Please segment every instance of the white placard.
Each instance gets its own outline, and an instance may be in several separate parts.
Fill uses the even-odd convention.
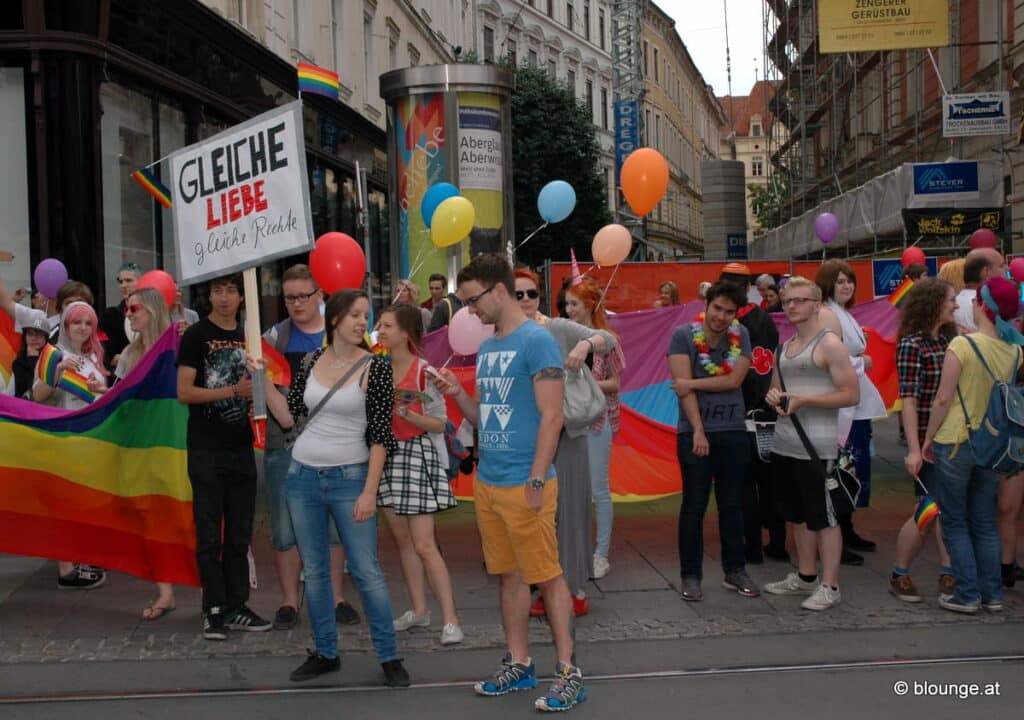
[[[257,266],[276,258],[304,252],[313,246],[313,234],[302,128],[302,104],[297,101],[267,112],[200,142],[173,153],[169,158],[173,224],[181,284],[191,284]]]
[[[500,111],[496,108],[459,105],[459,145],[458,150],[459,164],[459,186],[461,190],[474,189],[503,192],[503,161]]]
[[[943,138],[955,137],[1010,134],[1010,92],[981,92],[967,94],[943,95]]]

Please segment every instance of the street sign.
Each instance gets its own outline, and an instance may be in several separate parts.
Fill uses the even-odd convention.
[[[637,100],[621,100],[615,102],[615,183],[618,185],[622,165],[630,154],[639,147],[639,109]]]
[[[979,190],[978,162],[966,161],[968,162],[917,163],[913,165],[913,195],[925,197],[929,200],[964,200],[977,198]]]
[[[747,237],[746,233],[736,234],[727,234],[727,258],[744,260],[748,259],[747,242]]]
[[[954,137],[994,135],[1010,134],[1010,95],[1008,91],[947,95],[943,95],[943,137],[949,138]]]

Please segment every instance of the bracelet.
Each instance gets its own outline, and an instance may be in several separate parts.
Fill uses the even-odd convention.
[[[595,351],[594,345],[593,341],[589,338],[584,338],[584,342],[585,342],[589,345],[590,349],[590,353],[593,354]]]

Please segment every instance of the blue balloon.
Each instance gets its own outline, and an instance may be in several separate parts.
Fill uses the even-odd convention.
[[[421,202],[421,212],[424,223],[427,228],[431,227],[433,215],[440,204],[451,197],[455,197],[460,195],[458,188],[449,183],[443,182],[432,185],[424,195]]]
[[[541,217],[546,223],[556,223],[566,219],[572,212],[576,205],[576,195],[572,186],[564,180],[556,180],[545,185],[539,193],[537,201],[538,210]]]

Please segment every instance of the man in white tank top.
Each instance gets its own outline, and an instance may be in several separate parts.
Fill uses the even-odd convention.
[[[796,335],[784,344],[778,355],[767,402],[779,413],[772,459],[785,518],[793,524],[798,556],[798,572],[789,574],[784,580],[765,585],[765,591],[775,594],[810,594],[800,606],[809,610],[825,610],[838,605],[841,599],[838,577],[842,547],[842,536],[825,487],[826,468],[824,463],[812,460],[789,418],[795,414],[821,460],[834,460],[838,453],[836,430],[839,409],[857,404],[859,400],[858,380],[849,355],[840,339],[822,326],[818,317],[821,306],[821,290],[816,284],[802,277],[792,277],[782,292],[782,304],[787,317],[796,329]],[[822,559],[822,578],[818,585],[817,557]],[[788,391],[781,391],[780,368]]]

